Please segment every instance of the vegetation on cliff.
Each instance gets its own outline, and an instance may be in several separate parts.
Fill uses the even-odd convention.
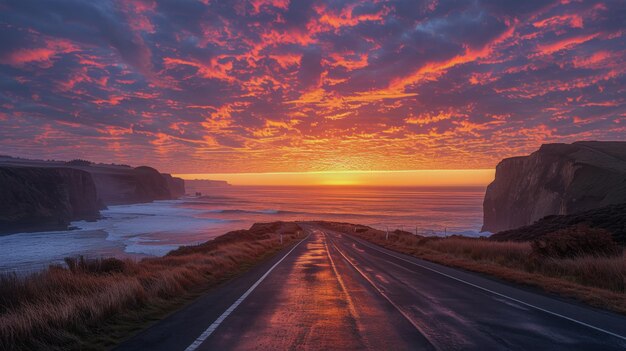
[[[490,236],[491,239],[501,241],[528,241],[538,239],[553,232],[583,224],[590,227],[604,230],[610,233],[615,241],[626,246],[626,203],[621,204],[611,205],[570,215],[556,215],[548,216],[530,225],[510,230],[502,231],[494,234]]]

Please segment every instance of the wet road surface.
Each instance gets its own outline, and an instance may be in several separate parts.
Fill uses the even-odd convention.
[[[559,300],[479,276],[392,252],[350,236],[330,231],[311,224],[304,226],[310,234],[306,239],[250,272],[209,293],[120,345],[119,350],[349,350],[365,349],[374,350],[518,350],[539,349],[562,350],[626,350],[626,317]]]

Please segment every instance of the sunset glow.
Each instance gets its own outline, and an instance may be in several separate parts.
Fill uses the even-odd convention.
[[[0,0],[0,350],[269,350],[626,350],[626,0]]]
[[[623,1],[378,1],[364,2],[258,0],[246,2],[212,1],[163,1],[143,0],[104,2],[62,0],[37,4],[11,0],[0,3],[1,50],[0,135],[2,154],[33,158],[56,159],[86,158],[98,162],[116,162],[134,165],[147,164],[172,173],[242,173],[432,169],[492,169],[504,157],[527,154],[545,142],[570,142],[578,140],[621,140],[626,134],[624,8]],[[360,182],[360,177],[340,175],[318,180],[335,184]]]
[[[280,185],[297,186],[320,185],[353,186],[476,186],[485,186],[493,180],[495,171],[490,169],[477,169],[473,170],[428,170],[406,171],[359,171],[317,172],[238,173],[224,174],[181,174],[175,175],[185,179],[202,179],[225,180],[234,185],[263,185],[276,186]]]

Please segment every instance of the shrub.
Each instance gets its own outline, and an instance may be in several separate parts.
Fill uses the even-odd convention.
[[[622,250],[613,239],[611,235],[608,231],[597,228],[591,228],[583,223],[575,226],[570,227],[553,232],[533,241],[531,245],[533,255],[546,258],[572,258],[585,256],[604,257],[614,257],[620,255]]]
[[[78,166],[89,166],[93,163],[89,161],[81,159],[76,159],[66,162],[67,165]]]
[[[108,274],[111,273],[121,273],[125,271],[126,265],[125,261],[113,257],[98,259],[86,259],[82,256],[76,257],[67,257],[63,259],[71,272],[76,273],[80,272],[85,273]]]

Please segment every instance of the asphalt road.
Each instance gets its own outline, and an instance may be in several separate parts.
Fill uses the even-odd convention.
[[[520,288],[478,275],[450,268],[393,252],[344,234],[337,233],[311,225],[305,225],[309,236],[304,240],[242,276],[214,290],[120,345],[117,350],[353,350],[361,349],[389,350],[626,350],[626,317],[598,310]]]

